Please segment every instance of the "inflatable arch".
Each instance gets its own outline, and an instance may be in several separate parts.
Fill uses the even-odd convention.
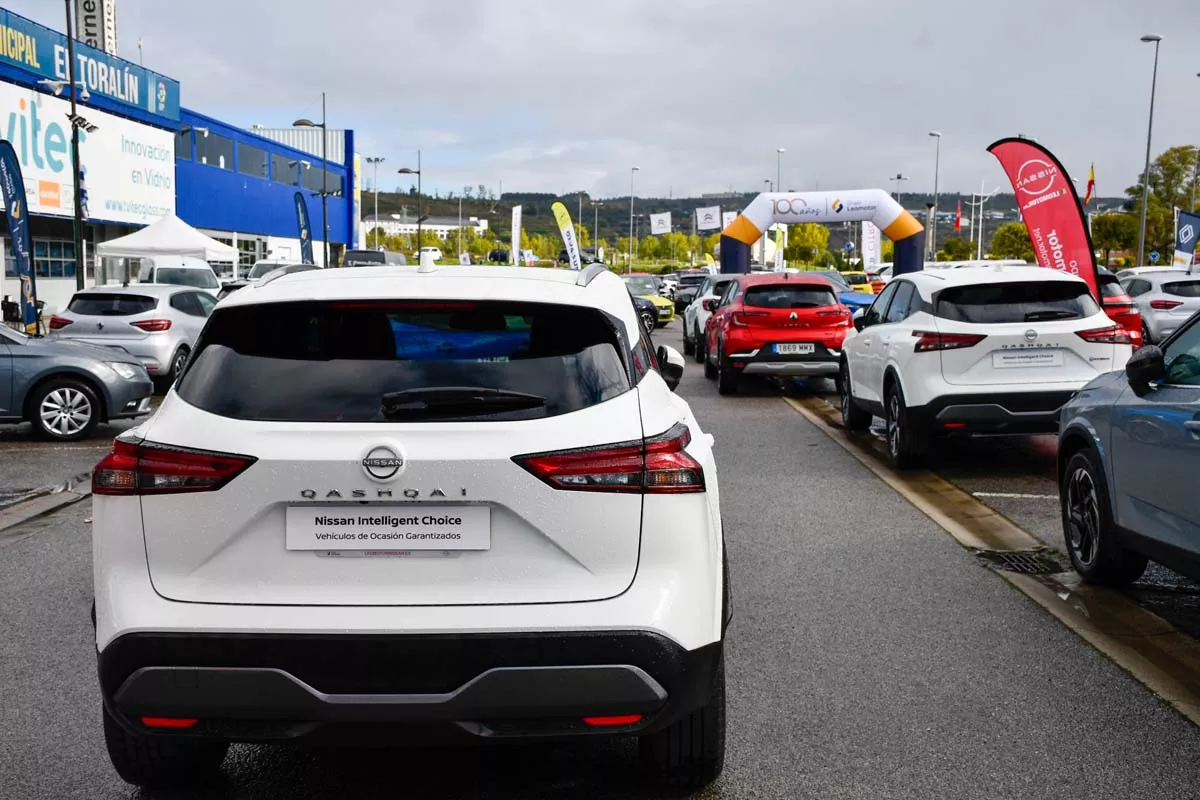
[[[887,192],[877,189],[836,192],[777,192],[760,194],[721,232],[720,249],[721,273],[745,273],[750,271],[751,248],[772,224],[821,223],[833,223],[851,221],[871,221],[895,243],[894,275],[918,271],[923,268],[924,228],[912,215],[901,207]]]

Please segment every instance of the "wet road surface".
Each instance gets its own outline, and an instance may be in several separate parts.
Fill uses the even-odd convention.
[[[1200,731],[993,573],[779,398],[779,390],[765,384],[740,397],[722,398],[691,362],[680,389],[716,442],[736,612],[728,639],[730,719],[726,773],[704,798],[1193,798],[1200,779]],[[441,798],[652,797],[637,785],[635,753],[628,743],[585,742],[572,746],[465,750],[344,752],[235,747],[218,785],[183,793],[141,795],[118,781],[103,754],[88,608],[91,592],[87,502],[0,537],[0,697],[0,798],[333,798],[418,797]],[[659,341],[677,342],[669,328]]]

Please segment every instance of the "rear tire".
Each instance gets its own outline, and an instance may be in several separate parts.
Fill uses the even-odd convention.
[[[899,383],[894,380],[888,390],[885,407],[887,428],[887,440],[889,460],[895,469],[908,469],[917,465],[924,453],[920,437],[926,433],[914,431]]]
[[[199,782],[210,781],[216,777],[229,748],[228,743],[194,740],[172,737],[143,737],[129,732],[104,708],[103,723],[106,746],[112,765],[120,777],[128,783],[142,787],[190,786]]]
[[[1148,327],[1144,320],[1142,323],[1143,345],[1149,345],[1155,343],[1151,336]]]
[[[706,339],[700,329],[697,323],[694,327],[694,336],[695,346],[694,357],[696,362],[701,364],[705,363],[707,347]]]
[[[706,347],[704,357],[704,373],[706,378],[710,380],[716,380],[718,376],[718,370],[716,365],[712,361]]]
[[[740,374],[733,369],[732,366],[726,358],[718,354],[718,374],[717,378],[719,395],[732,395],[738,392],[740,384]]]
[[[724,764],[726,731],[726,709],[724,657],[723,652],[718,662],[710,694],[705,705],[660,731],[640,738],[639,745],[642,768],[648,778],[659,785],[679,790],[696,791],[712,783],[722,774]]]
[[[1060,488],[1060,498],[1065,545],[1074,569],[1088,583],[1116,588],[1128,586],[1142,576],[1148,564],[1147,557],[1123,547],[1120,542],[1112,520],[1111,507],[1101,469],[1097,465],[1095,456],[1089,450],[1081,450],[1070,458],[1064,471]]]
[[[690,355],[695,352],[696,346],[694,339],[689,339],[687,332],[686,323],[683,327],[682,346],[684,355]]]
[[[156,391],[164,395],[173,386],[180,376],[187,363],[188,358],[190,354],[188,348],[184,347],[180,347],[173,356],[171,362],[169,369],[168,374],[159,378],[154,381]]]
[[[642,326],[648,334],[654,330],[656,322],[656,318],[654,314],[648,311],[642,311],[639,315]]]
[[[872,423],[872,415],[856,405],[853,400],[850,374],[847,362],[843,361],[840,368],[840,375],[838,383],[841,396],[841,408],[843,424],[846,429],[852,431],[867,431]]]

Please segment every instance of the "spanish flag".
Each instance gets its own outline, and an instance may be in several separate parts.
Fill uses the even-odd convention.
[[[1084,201],[1083,200],[1085,206],[1089,204],[1094,193],[1095,185],[1094,162],[1090,166],[1089,174]]]

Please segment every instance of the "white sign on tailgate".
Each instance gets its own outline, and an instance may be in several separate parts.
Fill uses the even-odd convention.
[[[356,550],[486,550],[490,548],[490,508],[486,506],[415,506],[394,505],[390,506],[290,506],[286,513],[286,546],[288,550],[344,551]]]
[[[1024,368],[1047,367],[1060,367],[1064,365],[1064,359],[1062,351],[1058,349],[1036,349],[1032,350],[1018,350],[992,353],[993,368]]]

